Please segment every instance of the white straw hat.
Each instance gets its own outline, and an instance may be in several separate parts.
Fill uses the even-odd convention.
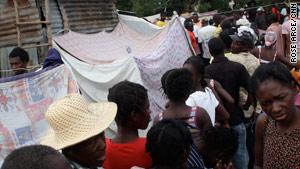
[[[46,119],[51,127],[50,131],[46,135],[42,140],[41,144],[50,146],[58,150],[71,146],[86,140],[104,131],[111,123],[114,119],[116,115],[117,110],[117,106],[114,102],[101,103],[97,103],[87,104],[85,100],[81,95],[77,93],[73,93],[66,96],[58,100],[51,104],[45,114]]]

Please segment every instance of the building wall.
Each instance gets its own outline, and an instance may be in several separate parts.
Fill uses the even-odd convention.
[[[93,33],[100,32],[105,29],[106,30],[111,30],[118,24],[117,12],[114,5],[113,0],[57,0],[60,7],[64,22],[64,29],[70,29],[73,31],[83,33]]]

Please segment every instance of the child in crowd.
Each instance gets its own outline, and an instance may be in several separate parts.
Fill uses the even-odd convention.
[[[300,147],[299,149],[300,141],[300,110],[294,105],[294,97],[297,91],[297,86],[300,86],[292,76],[288,69],[278,62],[273,62],[259,66],[251,78],[250,83],[250,88],[253,95],[255,95],[259,102],[262,108],[265,113],[259,116],[256,126],[255,164],[255,169],[264,168],[300,168]]]
[[[194,127],[191,131],[193,139],[196,145],[199,140],[201,131],[211,126],[212,126],[210,118],[207,112],[203,108],[197,107],[193,107],[187,106],[185,102],[189,96],[192,90],[193,84],[193,74],[187,69],[175,69],[166,72],[162,78],[162,88],[164,92],[167,96],[169,100],[167,109],[163,112],[159,113],[159,115],[155,117],[154,121],[154,125],[159,121],[165,118],[169,118],[186,119],[187,123]]]
[[[118,129],[116,137],[112,139],[106,139],[107,148],[106,149],[106,159],[103,166],[106,169],[129,169],[133,166],[136,166],[146,168],[150,168],[152,164],[150,154],[145,152],[145,148],[146,138],[139,138],[138,129],[146,129],[150,120],[149,100],[148,99],[147,91],[144,87],[139,84],[126,81],[124,81],[117,84],[110,89],[109,88],[108,100],[116,103],[118,107],[117,114],[115,119],[117,124]]]
[[[205,109],[209,115],[211,119],[212,125],[215,125],[216,119],[220,122],[224,122],[226,123],[229,118],[229,114],[223,106],[221,101],[216,91],[224,98],[225,98],[226,102],[232,108],[234,100],[222,87],[218,82],[212,79],[204,79],[205,68],[201,58],[197,56],[192,56],[186,60],[183,67],[189,69],[193,74],[193,79],[194,85],[193,83],[192,93],[187,100],[186,103],[189,106],[196,106],[201,107]]]
[[[186,128],[187,124],[180,120],[168,119],[163,119],[150,129],[147,135],[146,151],[150,152],[155,168],[159,168],[182,169],[186,169],[187,167],[186,163],[187,157],[190,151],[190,147],[192,144],[192,138],[190,133],[188,129]],[[222,168],[228,161],[233,155],[237,149],[238,145],[238,136],[237,132],[232,129],[220,126],[215,127],[210,127],[208,130],[204,131],[199,143],[199,153],[202,157],[202,168],[209,167],[207,168],[212,168],[216,166],[220,166],[217,168]]]
[[[194,142],[194,143],[191,147],[191,152],[187,160],[189,168],[197,168],[201,167],[201,159],[198,154],[197,144],[200,139],[201,131],[211,126],[212,126],[210,118],[206,111],[202,108],[198,107],[191,107],[187,106],[185,102],[189,96],[191,92],[193,85],[193,79],[192,74],[189,70],[185,69],[174,69],[166,72],[163,76],[161,80],[162,84],[162,88],[164,92],[167,96],[169,100],[168,105],[165,111],[160,113],[155,118],[153,123],[154,125],[159,121],[165,118],[171,118],[184,120],[193,127],[190,129]]]
[[[190,152],[190,146],[192,145],[193,141],[192,137],[187,127],[184,126],[187,124],[180,120],[167,119],[163,119],[150,129],[147,135],[146,151],[150,153],[153,161],[154,169],[164,168],[177,169],[188,169],[186,162]]]

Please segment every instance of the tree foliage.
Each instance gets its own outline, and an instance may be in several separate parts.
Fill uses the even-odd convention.
[[[178,11],[179,10],[183,12],[194,12],[194,6],[198,6],[197,12],[206,12],[214,10],[218,10],[219,12],[230,11],[229,5],[228,4],[230,0],[117,0],[117,8],[121,10],[137,12],[137,16],[142,17],[157,14],[166,9],[168,17],[172,15],[174,10]],[[268,5],[277,2],[282,4],[282,0],[256,0],[258,6]],[[250,0],[234,0],[235,4],[234,9],[238,9],[245,6]],[[272,7],[268,7],[264,10],[268,10]]]

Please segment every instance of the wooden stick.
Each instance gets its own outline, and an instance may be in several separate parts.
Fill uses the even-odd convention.
[[[21,43],[21,34],[19,25],[16,24],[17,36],[17,40],[19,48],[22,44]],[[19,16],[18,5],[17,0],[13,0],[14,4],[15,11],[16,17],[16,23],[19,23]]]
[[[50,46],[52,44],[46,43],[44,44],[32,45],[30,45],[20,46],[25,49],[28,48],[34,48],[46,46]]]
[[[52,43],[52,35],[51,24],[47,24],[46,27],[47,25],[47,31],[48,43],[49,45],[48,50],[50,50]],[[46,16],[46,22],[47,22],[51,23],[50,12],[49,0],[45,0]]]
[[[34,21],[32,22],[18,22],[14,25],[19,25],[17,26],[22,25],[26,25],[39,24],[50,24],[50,22],[46,21]]]

